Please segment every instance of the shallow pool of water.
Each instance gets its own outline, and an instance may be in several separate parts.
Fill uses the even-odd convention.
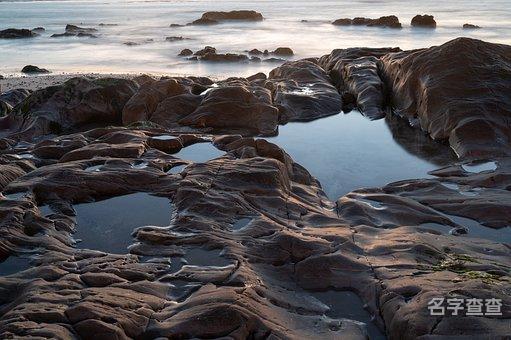
[[[18,272],[25,270],[31,267],[30,262],[30,258],[14,256],[11,256],[7,258],[7,259],[0,263],[0,276],[5,276],[17,273]]]
[[[176,154],[172,155],[184,160],[188,160],[197,163],[203,163],[221,156],[224,155],[224,152],[218,149],[210,143],[209,142],[205,143],[197,143],[186,147]]]
[[[325,314],[332,318],[340,319],[344,318],[358,321],[363,323],[366,325],[366,329],[370,339],[374,340],[379,339],[387,339],[372,321],[372,317],[369,312],[364,309],[362,300],[354,293],[349,291],[327,291],[323,292],[315,292],[309,293],[331,309]]]
[[[295,161],[303,166],[320,181],[326,194],[333,200],[353,190],[366,187],[381,187],[391,182],[407,179],[428,177],[428,172],[455,161],[455,155],[448,146],[433,141],[419,131],[407,125],[404,120],[394,118],[372,121],[365,118],[357,110],[347,114],[343,113],[306,123],[292,123],[279,127],[279,135],[267,139],[283,148]]]
[[[77,225],[74,237],[81,240],[76,246],[81,248],[98,250],[111,253],[118,253],[123,254],[128,252],[127,248],[133,241],[131,234],[135,228],[148,225],[161,226],[166,226],[170,224],[173,209],[169,199],[161,197],[157,197],[144,193],[135,193],[92,203],[79,204],[74,206],[76,213]]]

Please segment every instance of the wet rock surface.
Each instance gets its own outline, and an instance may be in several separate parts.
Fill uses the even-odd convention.
[[[494,111],[489,103],[486,111],[465,111],[465,117],[485,120],[499,132],[504,134],[502,112],[507,109],[504,66],[508,63],[507,46],[460,40],[451,43],[473,69],[480,70],[483,64],[472,51],[492,50],[494,59],[482,79],[470,74],[453,90],[451,86],[461,67],[438,79],[437,68],[446,73],[444,58],[454,58],[441,47],[405,52],[394,49],[340,49],[320,58],[289,62],[266,74],[217,81],[196,77],[153,78],[145,75],[132,80],[75,78],[61,85],[30,93],[1,94],[15,108],[0,124],[0,338],[116,338],[120,339],[193,338],[315,338],[334,339],[462,337],[507,337],[511,315],[511,247],[511,162],[508,155],[483,154],[475,162],[453,161],[422,178],[399,181],[382,187],[358,189],[338,198],[328,199],[318,180],[278,145],[249,136],[275,133],[280,123],[310,120],[337,113],[350,105],[362,108],[369,118],[390,106],[385,97],[391,96],[396,109],[407,87],[417,96],[417,79],[435,79],[424,87],[427,98],[438,98],[438,106],[417,112],[426,118],[450,96],[451,112],[463,107],[463,100],[486,81],[501,111]],[[429,315],[428,302],[434,297],[501,299],[502,316]],[[407,122],[393,114],[388,123],[397,139],[404,132],[393,119]],[[428,126],[444,129],[443,122],[432,118]],[[474,132],[466,132],[462,145],[469,145]],[[433,83],[444,97],[427,93]],[[489,139],[484,144],[499,150],[499,143]],[[426,150],[419,157],[431,157]]]
[[[458,38],[443,45],[427,49],[390,54],[382,58],[383,73],[391,87],[391,103],[397,114],[407,118],[427,132],[435,139],[448,140],[451,146],[461,158],[482,158],[509,155],[511,138],[508,120],[511,110],[511,99],[503,93],[510,85],[511,46],[494,44],[467,38]],[[454,87],[447,84],[459,84]]]

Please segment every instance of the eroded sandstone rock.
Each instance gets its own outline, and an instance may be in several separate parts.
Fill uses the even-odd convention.
[[[270,72],[266,86],[272,90],[274,104],[279,107],[281,123],[292,121],[306,121],[334,114],[339,113],[342,107],[342,102],[341,97],[337,90],[324,70],[316,64],[310,61],[303,60],[286,63]]]
[[[383,72],[391,89],[393,106],[398,114],[411,120],[418,120],[422,129],[430,133],[433,139],[448,139],[451,146],[461,158],[482,158],[501,155],[509,155],[511,134],[507,121],[511,111],[511,102],[506,94],[510,85],[509,72],[511,61],[511,47],[467,38],[459,38],[442,45],[426,49],[390,54],[382,58]]]

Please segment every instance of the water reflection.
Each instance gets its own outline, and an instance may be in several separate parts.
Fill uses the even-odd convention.
[[[172,212],[172,207],[169,200],[165,198],[152,196],[146,193],[136,193],[91,203],[79,204],[74,206],[77,218],[77,231],[74,235],[75,239],[81,240],[76,247],[97,250],[112,253],[118,253],[122,254],[127,253],[127,248],[133,241],[131,234],[135,228],[148,225],[161,226],[166,226],[170,223]]]
[[[346,114],[340,114],[306,123],[290,123],[279,128],[279,135],[267,139],[281,147],[292,156],[294,160],[309,170],[321,183],[327,195],[333,200],[353,190],[366,187],[379,187],[398,180],[428,177],[427,173],[454,160],[454,155],[448,146],[432,141],[426,136],[421,136],[416,129],[409,127],[407,123],[392,119],[371,121],[365,118],[356,110]]]

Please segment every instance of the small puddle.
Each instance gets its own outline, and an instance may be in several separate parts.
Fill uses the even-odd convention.
[[[161,140],[169,140],[176,139],[177,137],[170,135],[158,135],[160,136],[155,136],[151,137],[152,139]]]
[[[197,163],[203,163],[221,156],[225,154],[224,153],[208,142],[198,143],[186,147],[176,154],[172,155],[184,160],[188,160]]]
[[[333,291],[320,292],[308,292],[310,295],[319,300],[331,309],[325,314],[331,318],[341,319],[342,318],[354,320],[361,322],[365,324],[370,339],[386,339],[385,335],[384,335],[372,321],[373,319],[369,312],[364,309],[362,300],[354,293],[349,291]]]
[[[168,169],[167,174],[176,174],[181,173],[181,172],[187,165],[188,164],[185,164],[181,165],[173,166],[169,171]]]
[[[449,215],[444,213],[444,215],[451,219],[451,220],[464,227],[468,229],[468,233],[461,236],[481,238],[493,241],[500,243],[504,243],[511,244],[511,227],[509,226],[502,228],[496,229],[489,227],[484,226],[475,220],[464,217],[453,215]]]
[[[31,268],[30,258],[14,256],[9,256],[7,259],[0,263],[0,276],[4,276],[11,275],[24,270]]]
[[[494,171],[498,168],[496,162],[491,161],[491,162],[478,163],[470,164],[463,164],[462,167],[465,171],[473,173],[479,173],[485,171]]]
[[[103,164],[99,165],[97,165],[88,167],[83,171],[90,172],[99,172],[103,166]]]
[[[354,110],[347,114],[343,113],[305,123],[295,122],[280,126],[278,135],[267,140],[278,145],[290,155],[294,161],[305,167],[311,174],[319,180],[325,192],[331,200],[335,200],[353,190],[362,188],[381,187],[391,182],[409,179],[431,177],[428,172],[456,162],[456,156],[448,146],[433,141],[427,136],[421,134],[420,130],[410,127],[406,121],[398,117],[389,117],[385,119],[370,121],[358,112]]]
[[[254,219],[252,218],[245,217],[240,219],[239,219],[236,221],[234,223],[231,228],[234,231],[238,231],[243,229]]]
[[[171,264],[170,268],[171,272],[176,272],[183,267],[183,265],[203,266],[207,266],[222,267],[232,264],[232,261],[222,256],[222,250],[220,249],[209,250],[202,248],[194,248],[190,249],[187,249],[185,255],[181,257],[171,257]]]
[[[28,192],[20,192],[16,193],[8,194],[3,194],[4,197],[8,200],[20,200],[22,198],[26,197],[28,194]]]
[[[146,169],[148,167],[149,163],[145,161],[138,161],[133,164],[130,166],[134,169]]]
[[[116,197],[92,203],[79,204],[74,206],[76,213],[77,227],[73,238],[82,240],[75,246],[79,248],[92,249],[110,253],[124,254],[128,252],[127,248],[133,241],[131,234],[135,228],[148,225],[161,226],[167,226],[170,224],[173,207],[168,198],[152,196],[146,193],[136,193],[128,195]]]
[[[459,185],[455,183],[445,182],[441,182],[441,185],[447,188],[458,192],[462,195],[469,197],[474,197],[478,195],[479,195],[480,188],[475,188],[468,190],[462,190],[460,186]]]

